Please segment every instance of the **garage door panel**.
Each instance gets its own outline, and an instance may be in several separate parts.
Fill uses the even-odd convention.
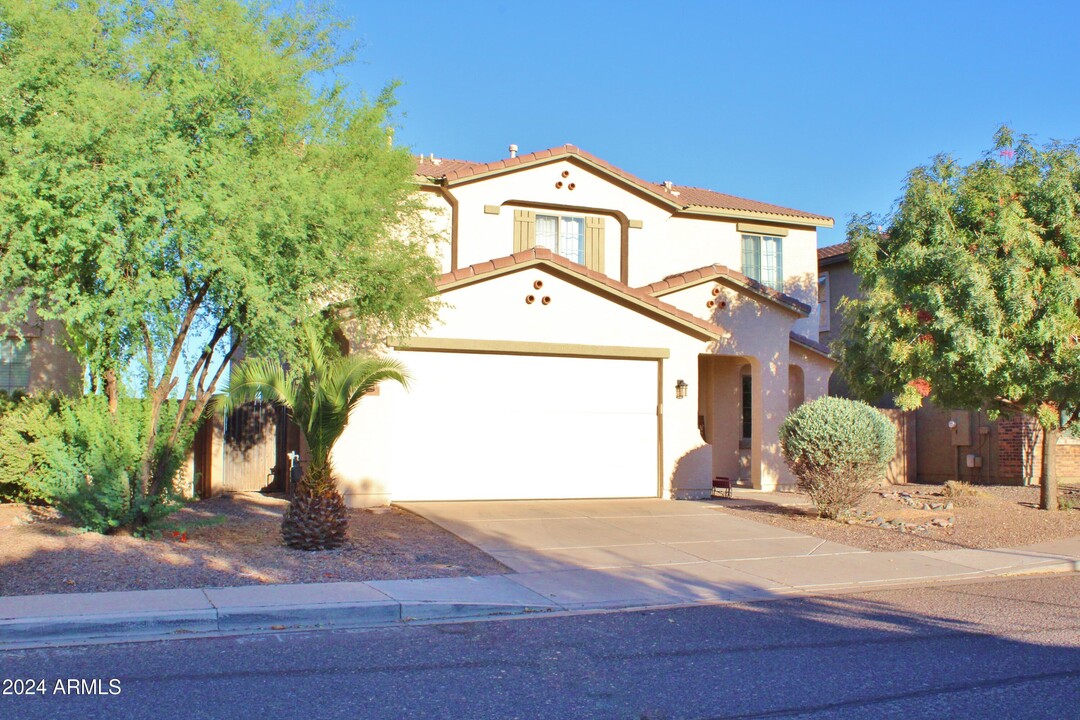
[[[656,361],[450,353],[412,352],[402,357],[414,379],[398,410],[393,497],[398,500],[507,499],[656,496],[657,472]]]

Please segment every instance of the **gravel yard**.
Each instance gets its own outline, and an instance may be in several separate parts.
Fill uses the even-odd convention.
[[[851,522],[818,519],[811,507],[763,503],[738,507],[720,500],[715,501],[724,511],[753,521],[765,523],[836,542],[873,551],[943,550],[961,548],[985,548],[1012,547],[1080,535],[1080,509],[1047,512],[1038,510],[1039,487],[978,486],[979,495],[952,499],[942,496],[942,485],[892,485],[872,494],[856,508],[861,513]],[[1063,496],[1074,498],[1080,508],[1080,488],[1062,486]],[[886,524],[890,521],[925,527],[922,531],[905,531]],[[912,505],[946,505],[951,501],[953,507],[927,510]],[[939,527],[932,524],[936,517],[943,524],[953,519],[951,526]],[[911,495],[910,503],[894,496],[899,492]]]
[[[15,595],[227,586],[262,584],[336,582],[497,574],[509,572],[501,563],[464,541],[412,513],[395,508],[351,511],[348,543],[338,550],[311,552],[288,549],[282,544],[279,531],[281,514],[288,503],[283,499],[249,492],[199,501],[164,520],[165,530],[149,540],[119,535],[106,536],[79,532],[50,509],[0,504],[0,596]]]

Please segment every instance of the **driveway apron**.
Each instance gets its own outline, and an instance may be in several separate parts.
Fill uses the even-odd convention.
[[[432,502],[400,504],[403,508],[416,513],[479,547],[517,573],[510,577],[526,587],[567,606],[602,607],[641,603],[661,604],[707,600],[749,599],[787,587],[784,581],[753,571],[753,561],[776,561],[787,558],[865,554],[864,551],[728,515],[708,501],[678,501],[654,499],[607,499],[599,500]]]

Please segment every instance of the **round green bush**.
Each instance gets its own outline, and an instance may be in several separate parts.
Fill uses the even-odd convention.
[[[895,453],[895,428],[881,412],[863,403],[842,398],[825,397],[802,405],[789,414],[778,430],[781,448],[787,462],[798,479],[800,488],[809,494],[821,516],[835,518],[852,509],[884,475],[885,468]]]

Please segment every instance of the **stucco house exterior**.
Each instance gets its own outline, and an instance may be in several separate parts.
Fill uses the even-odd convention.
[[[72,394],[82,391],[83,369],[74,355],[64,346],[65,332],[61,323],[54,320],[46,321],[41,319],[35,311],[31,310],[24,323],[17,327],[0,328],[0,391],[9,394],[23,393],[28,394],[50,391]]]
[[[834,224],[829,217],[668,182],[647,182],[571,145],[538,152],[481,164],[423,156],[418,162],[417,183],[432,207],[432,221],[449,241],[435,249],[445,271],[437,284],[442,306],[436,323],[421,335],[392,341],[388,353],[405,363],[413,378],[407,390],[388,382],[358,407],[332,456],[348,504],[371,507],[393,501],[616,497],[701,497],[709,494],[715,477],[767,490],[794,483],[778,448],[777,427],[793,406],[825,394],[834,363],[818,339],[817,228]]]
[[[986,484],[1031,484],[1040,481],[1042,469],[1042,430],[1035,419],[1016,415],[990,420],[984,412],[945,409],[926,402],[923,407],[907,415],[909,430],[904,437],[909,446],[905,449],[913,461],[910,478],[919,482],[938,483],[953,479]],[[818,249],[820,326],[819,340],[828,345],[840,336],[843,318],[837,307],[842,299],[859,297],[859,278],[854,272],[849,258],[850,244],[843,243]],[[1080,438],[1066,434],[1059,441],[1056,458],[1059,482],[1068,483],[1080,482]],[[830,395],[849,397],[851,392],[839,372],[829,382]],[[878,405],[889,405],[888,398]]]

